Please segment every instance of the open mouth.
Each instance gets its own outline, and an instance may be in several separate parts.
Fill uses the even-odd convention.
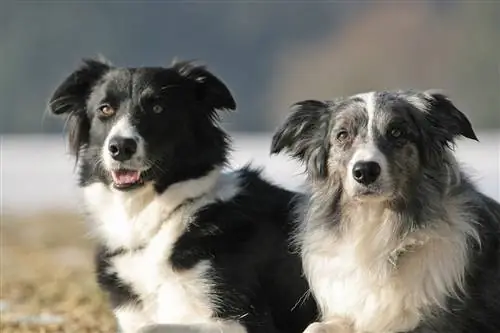
[[[122,190],[126,190],[135,188],[143,185],[144,183],[141,177],[141,172],[137,170],[130,170],[120,169],[118,170],[113,170],[111,173],[113,181],[113,186],[118,189]]]

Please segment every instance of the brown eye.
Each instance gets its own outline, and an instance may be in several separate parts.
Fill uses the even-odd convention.
[[[108,104],[103,104],[105,105],[101,105],[98,109],[101,115],[105,117],[109,117],[115,114],[116,111]]]
[[[163,107],[162,106],[157,104],[158,105],[154,105],[153,108],[153,112],[156,113],[161,113],[163,111]]]
[[[338,132],[336,136],[337,141],[341,142],[345,141],[348,137],[348,132],[346,130],[342,130]]]

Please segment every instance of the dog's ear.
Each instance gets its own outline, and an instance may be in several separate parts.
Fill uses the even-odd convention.
[[[428,103],[428,107],[426,117],[433,127],[446,142],[453,142],[453,139],[458,136],[463,136],[470,139],[478,141],[477,137],[468,118],[459,110],[447,96],[439,92],[433,91],[427,91],[425,95],[429,96]]]
[[[110,69],[110,65],[99,60],[88,59],[84,59],[82,65],[68,76],[55,90],[49,102],[49,108],[51,112],[57,115],[67,114],[77,112],[83,112],[85,108],[85,104],[88,97],[94,84]]]
[[[308,174],[314,178],[323,178],[327,176],[327,158],[329,146],[328,135],[329,124],[331,115],[328,104],[320,101],[312,100],[306,100],[294,104],[291,108],[291,112],[281,127],[273,135],[271,147],[271,154],[276,154],[285,151],[305,164]]]
[[[190,79],[195,82],[196,95],[197,99],[206,105],[212,110],[234,110],[236,107],[236,103],[228,87],[218,78],[203,66],[197,65],[190,61],[183,62],[176,62],[173,66],[181,75]]]
[[[49,101],[48,108],[50,112],[56,115],[67,115],[67,124],[68,140],[70,151],[78,158],[78,154],[80,147],[88,142],[88,132],[90,128],[90,121],[87,116],[86,111],[86,103],[89,96],[95,83],[111,68],[109,64],[99,60],[85,59],[80,67],[73,72],[56,88]]]

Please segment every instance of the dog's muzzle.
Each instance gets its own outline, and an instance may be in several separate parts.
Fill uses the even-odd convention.
[[[354,164],[352,171],[352,176],[356,182],[366,186],[371,184],[375,182],[378,178],[381,172],[381,167],[377,162],[369,161],[362,161]]]
[[[132,138],[120,137],[113,137],[109,142],[108,146],[108,150],[111,157],[116,161],[122,162],[130,160],[137,151],[137,144],[136,140]]]
[[[113,183],[113,188],[121,190],[130,190],[141,186],[145,183],[141,174],[143,170],[138,164],[137,159],[139,152],[139,144],[135,138],[116,135],[109,139],[107,146],[103,149],[107,150],[106,154],[110,157],[108,160],[108,167]]]

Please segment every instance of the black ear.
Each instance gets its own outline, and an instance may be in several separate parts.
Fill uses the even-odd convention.
[[[85,107],[86,100],[89,95],[94,84],[110,69],[110,65],[100,61],[91,59],[84,59],[82,65],[72,73],[57,87],[52,96],[49,103],[49,108],[51,112],[57,115],[75,112],[82,112]]]
[[[277,154],[284,150],[294,157],[304,163],[309,174],[314,178],[323,178],[327,176],[327,158],[329,146],[328,135],[331,114],[327,104],[323,102],[314,100],[307,100],[292,104],[291,113],[280,128],[273,135],[271,147],[271,154]]]
[[[174,63],[173,68],[177,70],[181,75],[193,80],[196,84],[196,94],[197,98],[208,106],[213,110],[234,110],[236,107],[236,103],[229,89],[221,80],[211,73],[203,66],[192,63],[194,62],[186,61],[184,62],[178,62]]]
[[[430,121],[432,125],[447,142],[453,142],[453,139],[458,136],[463,136],[470,139],[478,141],[477,137],[468,118],[455,106],[447,96],[441,93],[433,91],[427,91],[426,95],[430,96],[427,116],[426,118]]]
[[[67,126],[69,146],[71,152],[78,158],[78,154],[80,147],[88,142],[88,132],[90,128],[90,122],[86,113],[86,102],[96,82],[111,68],[109,64],[96,60],[92,60],[86,59],[81,66],[72,73],[56,88],[49,101],[48,109],[55,115],[67,115]]]

